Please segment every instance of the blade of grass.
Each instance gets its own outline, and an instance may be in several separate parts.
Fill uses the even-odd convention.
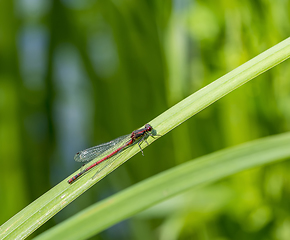
[[[290,57],[290,38],[288,38],[262,53],[240,66],[213,82],[196,92],[172,107],[160,115],[151,122],[153,127],[157,129],[158,133],[163,135],[171,130],[197,113],[235,89],[246,83],[262,73],[282,62]]]
[[[222,77],[183,100],[159,116],[149,123],[157,130],[158,134],[164,135],[171,130],[192,116],[235,89],[272,67],[290,57],[290,37],[271,48]],[[85,191],[139,151],[138,146],[134,146],[131,151],[123,154],[117,158],[113,165],[100,173],[96,178],[92,179],[94,172],[88,174],[72,185],[67,184],[68,178],[46,193],[25,208],[5,223],[0,228],[0,238],[5,239],[21,239],[29,235],[68,204]],[[150,143],[156,140],[149,138],[148,141]]]
[[[61,239],[86,239],[115,224],[137,213],[171,197],[181,193],[191,188],[210,183],[243,170],[275,162],[282,159],[290,158],[290,133],[285,133],[274,136],[261,139],[210,154],[180,165],[155,176],[132,187],[102,201],[90,207],[71,218],[56,226],[35,238],[38,240]]]

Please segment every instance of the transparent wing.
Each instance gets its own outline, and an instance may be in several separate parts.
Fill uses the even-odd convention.
[[[77,162],[88,162],[94,159],[102,154],[108,150],[114,151],[116,149],[124,143],[130,140],[130,133],[129,135],[125,135],[115,139],[109,142],[105,143],[86,149],[79,152],[74,156],[74,160]]]

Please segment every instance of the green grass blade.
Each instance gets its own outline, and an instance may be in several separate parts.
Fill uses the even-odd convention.
[[[249,61],[222,77],[188,97],[159,116],[149,123],[157,130],[158,134],[163,135],[212,103],[216,101],[228,93],[262,73],[268,69],[278,64],[286,59],[290,57],[290,38],[288,38]],[[0,227],[0,239],[20,239],[29,235],[58,212],[85,191],[105,176],[127,160],[139,151],[138,146],[134,146],[131,151],[123,154],[110,166],[99,174],[96,178],[92,179],[93,171],[89,173],[72,185],[67,184],[68,178],[46,193],[17,214]],[[150,137],[148,140],[149,143],[155,140]]]
[[[191,95],[160,115],[151,122],[153,127],[155,127],[160,134],[164,134],[171,130],[208,106],[227,94],[264,72],[290,57],[290,38],[288,38],[262,53],[225,75],[203,88]]]
[[[38,236],[36,240],[61,239],[86,239],[115,224],[145,209],[191,188],[212,182],[243,170],[273,162],[290,157],[290,133],[285,133],[271,137],[268,137],[210,154],[180,165],[140,183],[126,190],[96,204],[90,207],[66,221]]]

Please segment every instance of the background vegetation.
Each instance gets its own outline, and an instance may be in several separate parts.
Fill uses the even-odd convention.
[[[73,156],[77,151],[131,132],[190,94],[289,36],[290,28],[288,1],[92,1],[36,1],[2,1],[0,9],[0,163],[1,170],[0,199],[0,225],[20,210],[81,166],[73,161]],[[145,157],[138,155],[119,168],[71,204],[38,230],[37,234],[73,215],[86,207],[131,185],[188,160],[220,149],[266,136],[289,131],[290,125],[290,72],[288,60],[220,100],[179,127],[145,150]],[[98,235],[95,239],[206,239],[290,239],[289,196],[289,162],[285,162],[244,172],[199,190],[180,196],[119,224]]]

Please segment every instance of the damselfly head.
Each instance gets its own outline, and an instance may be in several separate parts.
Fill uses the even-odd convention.
[[[152,129],[153,129],[151,125],[147,124],[145,126],[146,131],[152,131]]]

